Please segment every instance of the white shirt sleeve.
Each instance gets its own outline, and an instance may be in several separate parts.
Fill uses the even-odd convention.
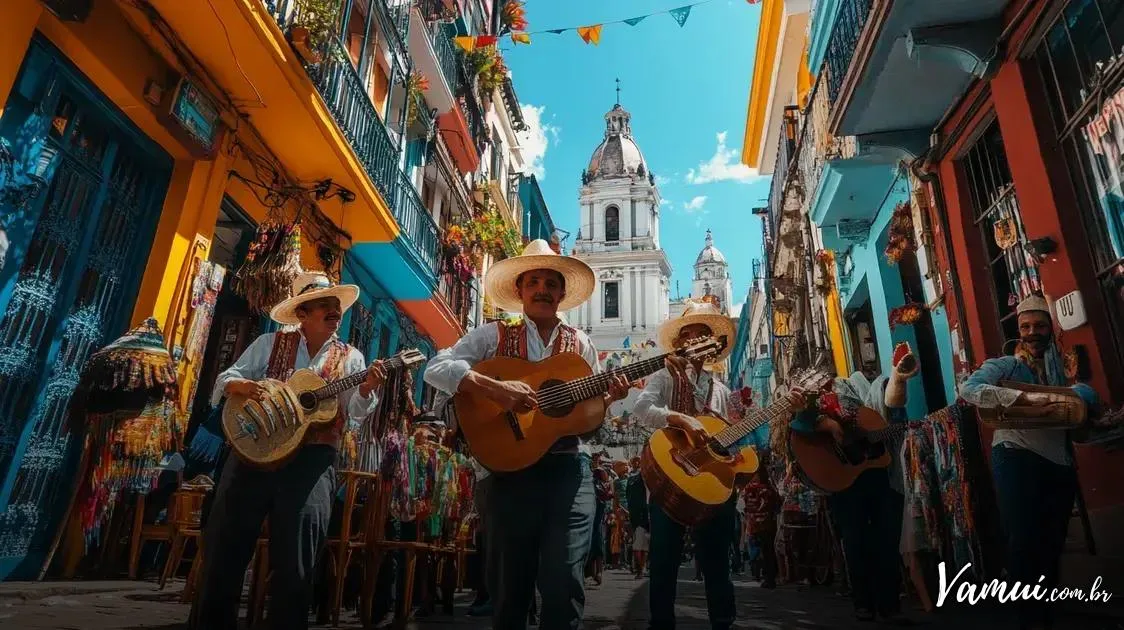
[[[340,394],[340,404],[345,404],[350,422],[353,426],[361,422],[371,413],[375,411],[379,398],[377,390],[373,390],[368,397],[361,396],[358,386]],[[344,377],[367,370],[367,366],[364,356],[358,349],[352,348],[346,360],[344,371]]]
[[[260,336],[247,347],[239,358],[228,368],[217,376],[211,399],[211,406],[217,406],[224,397],[225,386],[231,381],[237,379],[244,379],[255,381],[265,378],[269,360],[272,350],[275,333],[268,333]]]
[[[492,323],[472,330],[451,347],[440,351],[427,363],[424,375],[424,381],[436,389],[451,395],[457,392],[462,380],[475,364],[493,356],[498,348],[499,332],[497,323]]]
[[[583,358],[591,368],[593,374],[599,374],[604,372],[598,357],[598,353],[591,340],[585,333],[579,331],[578,338],[580,353]]]
[[[669,406],[672,384],[671,376],[665,368],[657,372],[649,378],[644,389],[636,400],[633,412],[638,417],[640,422],[653,429],[659,429],[667,426],[667,420],[671,413]]]

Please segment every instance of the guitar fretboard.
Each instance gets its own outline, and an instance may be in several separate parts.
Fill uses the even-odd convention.
[[[754,411],[746,419],[725,428],[712,437],[724,448],[728,448],[758,428],[778,418],[788,416],[793,413],[791,405],[787,399],[782,398],[765,408]]]
[[[627,381],[631,382],[654,373],[664,366],[664,360],[674,352],[647,359],[605,372],[565,383],[544,388],[539,393],[539,404],[541,408],[564,407],[579,402],[607,394],[609,381],[617,375],[623,375]]]
[[[363,370],[352,375],[328,384],[312,392],[318,400],[324,400],[337,395],[352,388],[356,387],[364,382],[367,377],[367,370]],[[388,373],[393,370],[401,369],[404,365],[402,359],[396,356],[389,359],[385,360],[383,364]]]

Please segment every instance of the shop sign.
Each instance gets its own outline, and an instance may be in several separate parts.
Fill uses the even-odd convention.
[[[201,150],[202,155],[208,156],[212,155],[217,144],[222,127],[220,109],[215,100],[185,76],[180,82],[172,97],[168,114],[173,124],[182,133],[176,134],[187,139]]]
[[[1057,301],[1055,305],[1056,316],[1059,324],[1063,330],[1071,330],[1081,326],[1087,322],[1087,318],[1082,297],[1080,291],[1074,291],[1064,296]]]

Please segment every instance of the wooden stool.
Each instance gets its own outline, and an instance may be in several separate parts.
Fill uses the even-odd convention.
[[[203,537],[200,525],[203,500],[213,487],[209,479],[203,478],[184,485],[173,494],[168,517],[172,530],[170,551],[161,576],[159,585],[162,590],[181,563],[188,541],[194,541],[198,550],[198,541]],[[192,561],[193,568],[197,561]]]

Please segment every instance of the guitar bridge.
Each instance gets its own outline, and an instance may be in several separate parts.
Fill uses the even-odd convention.
[[[525,439],[525,435],[523,432],[517,416],[513,412],[509,411],[506,414],[509,426],[517,441],[521,441]]]

